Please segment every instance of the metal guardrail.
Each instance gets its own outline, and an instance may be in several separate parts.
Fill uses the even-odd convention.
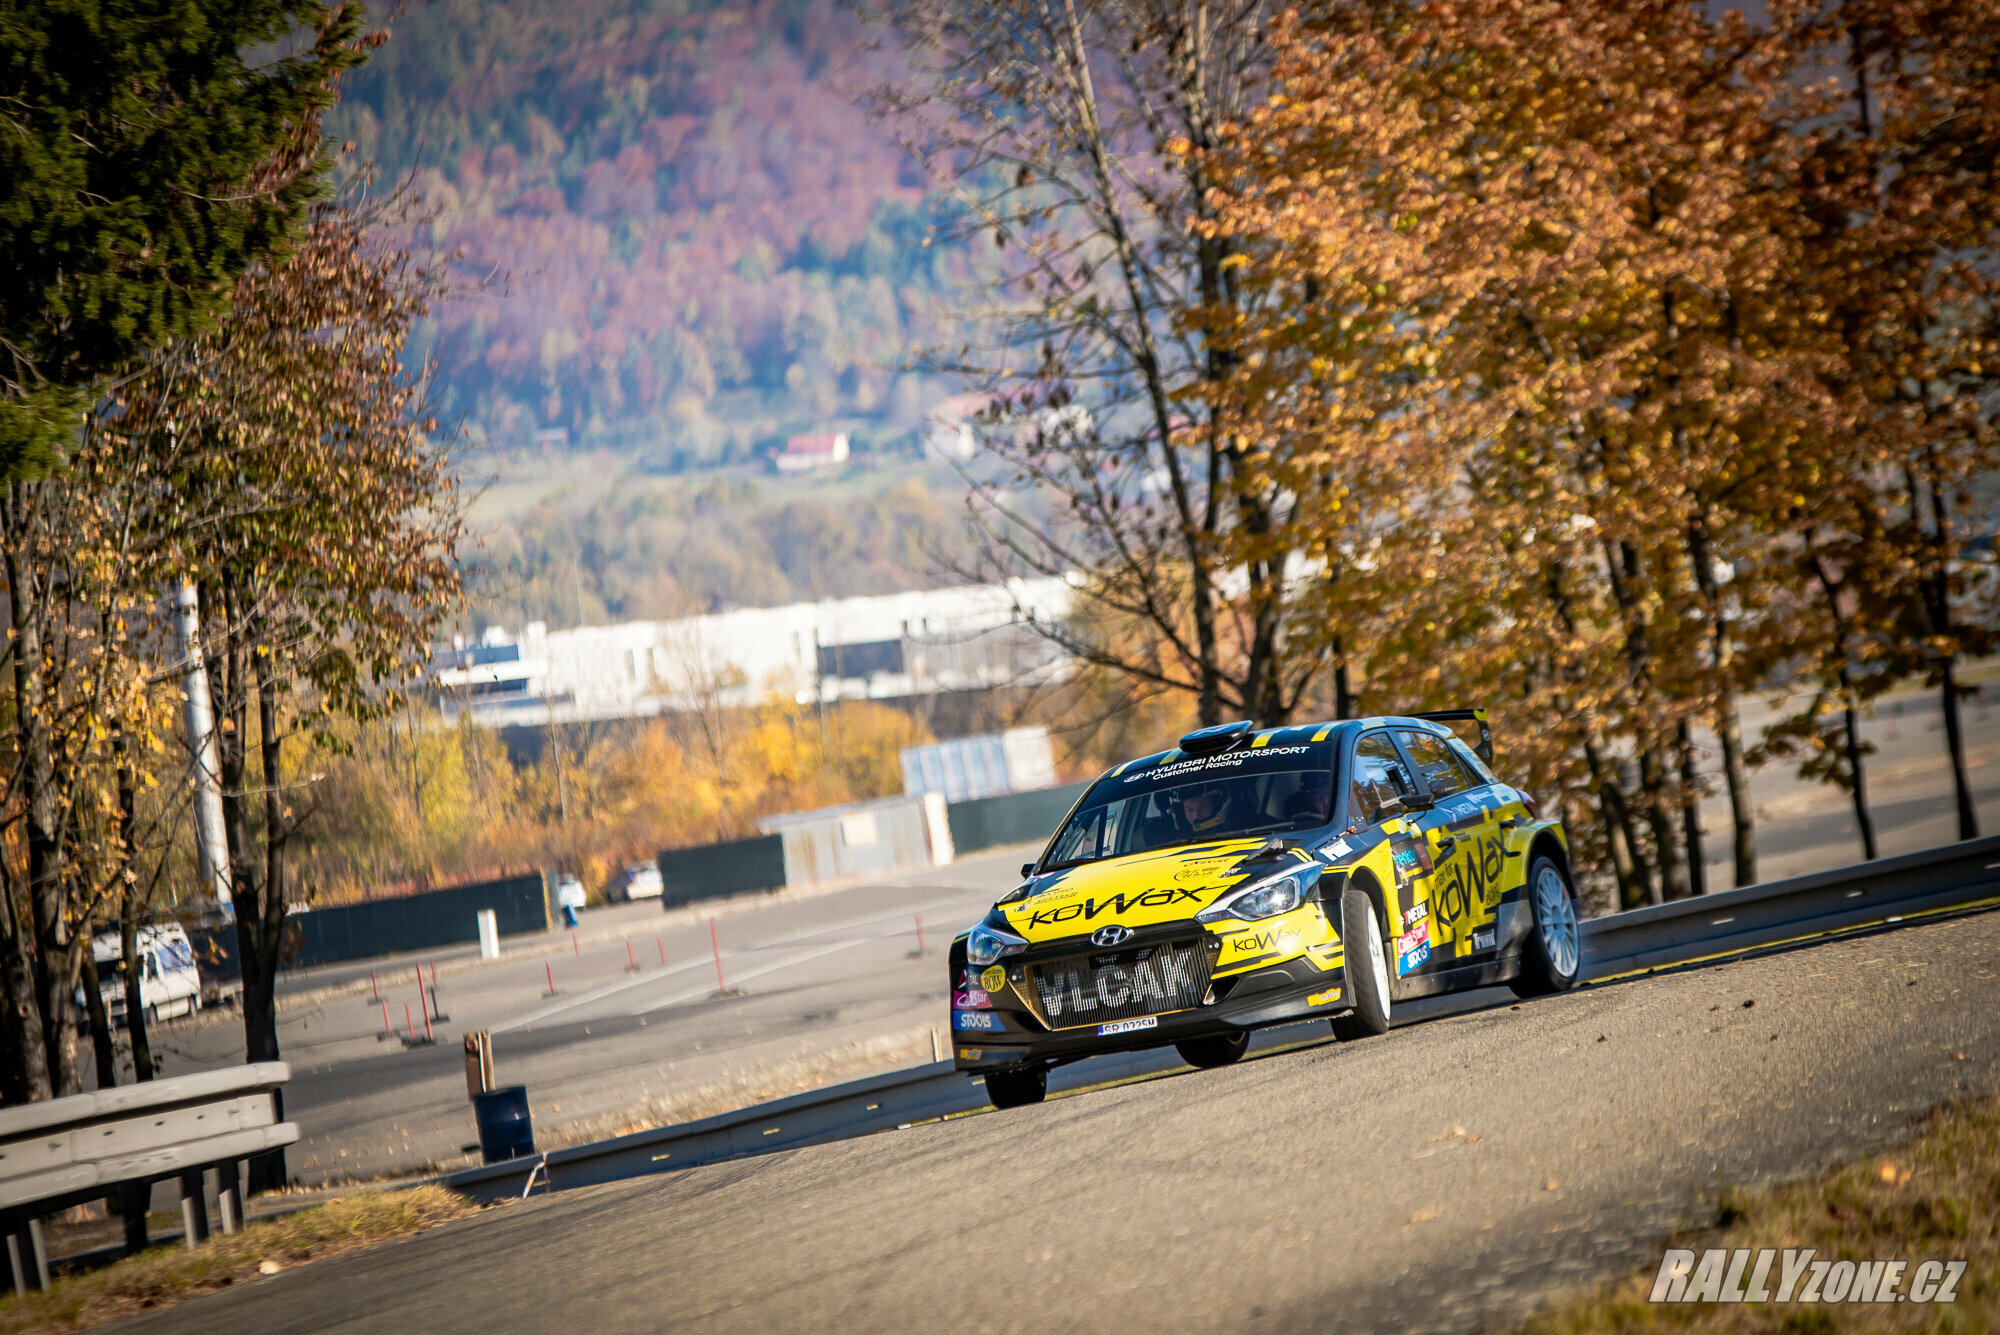
[[[2000,899],[2000,835],[1891,858],[1600,917],[1582,922],[1585,981],[1595,982],[1890,923]],[[857,1136],[985,1107],[984,1092],[946,1061],[888,1073],[706,1118],[447,1175],[442,1184],[481,1201],[523,1195],[537,1184],[559,1190]],[[1171,1049],[1094,1058],[1051,1073],[1051,1092],[1171,1069],[1181,1063]]]
[[[122,1193],[128,1251],[142,1250],[146,1242],[145,1197],[154,1180],[179,1175],[185,1236],[191,1247],[209,1235],[205,1174],[215,1167],[223,1232],[234,1232],[243,1219],[238,1161],[296,1141],[298,1126],[279,1120],[275,1092],[290,1078],[287,1063],[266,1062],[119,1087],[0,1110],[0,1231],[5,1233],[9,1275],[16,1292],[48,1287],[48,1264],[39,1219],[71,1205]]]
[[[1601,982],[1619,975],[1725,955],[1966,906],[2000,896],[2000,835],[1605,916],[1583,922],[1583,961],[1586,979]]]

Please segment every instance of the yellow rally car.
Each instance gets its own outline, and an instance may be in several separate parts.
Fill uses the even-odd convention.
[[[1341,1040],[1384,1033],[1394,1002],[1505,982],[1524,997],[1573,987],[1580,963],[1580,938],[1565,835],[1559,821],[1541,819],[1531,796],[1496,779],[1483,709],[1255,730],[1241,722],[1190,732],[1176,749],[1119,765],[1089,787],[1018,886],[951,947],[955,1066],[981,1075],[997,1108],[1041,1101],[1050,1067],[1100,1053],[1173,1044],[1190,1064],[1219,1067],[1243,1056],[1252,1029],[1325,1014]],[[1443,723],[1477,724],[1476,751]]]

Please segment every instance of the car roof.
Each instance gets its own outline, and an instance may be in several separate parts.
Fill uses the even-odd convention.
[[[1296,745],[1312,742],[1344,740],[1347,735],[1390,725],[1415,729],[1448,738],[1454,735],[1449,729],[1433,721],[1409,716],[1386,715],[1346,720],[1310,722],[1257,730],[1251,733],[1246,750],[1275,745]],[[1170,763],[1184,754],[1177,748],[1172,748],[1123,762],[1099,775],[1099,779],[1109,778],[1154,765]]]

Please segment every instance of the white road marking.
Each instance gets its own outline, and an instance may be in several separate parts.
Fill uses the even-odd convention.
[[[746,981],[858,945],[883,938],[863,938],[841,942],[798,953],[789,958],[767,963],[762,967],[725,975],[731,983]],[[632,1015],[643,1015],[674,1005],[706,996],[713,991],[704,986],[626,1012]]]
[[[843,921],[789,934],[723,953],[725,979],[746,981],[847,947],[904,935],[900,932],[848,939],[752,970],[730,969],[729,962],[750,954],[779,948],[788,942],[809,939],[848,929],[953,906],[961,901],[957,899],[937,901],[863,918]],[[634,978],[620,980],[490,1029],[495,1034],[531,1028],[557,1015],[689,969],[713,965],[713,954],[685,960]],[[626,1014],[639,1015],[709,994],[706,986],[631,1010]]]

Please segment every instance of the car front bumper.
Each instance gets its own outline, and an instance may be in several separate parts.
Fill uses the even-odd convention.
[[[1322,1016],[1332,1017],[1351,1009],[1341,963],[1324,967],[1305,954],[1217,982],[1220,995],[1212,1002],[1159,1015],[1059,1028],[1046,1026],[1030,1011],[1001,1001],[987,1009],[953,1008],[954,1059],[957,1070],[972,1072],[1066,1063],[1101,1054],[1140,1050]],[[1020,984],[1018,968],[1009,970],[1010,980]]]

